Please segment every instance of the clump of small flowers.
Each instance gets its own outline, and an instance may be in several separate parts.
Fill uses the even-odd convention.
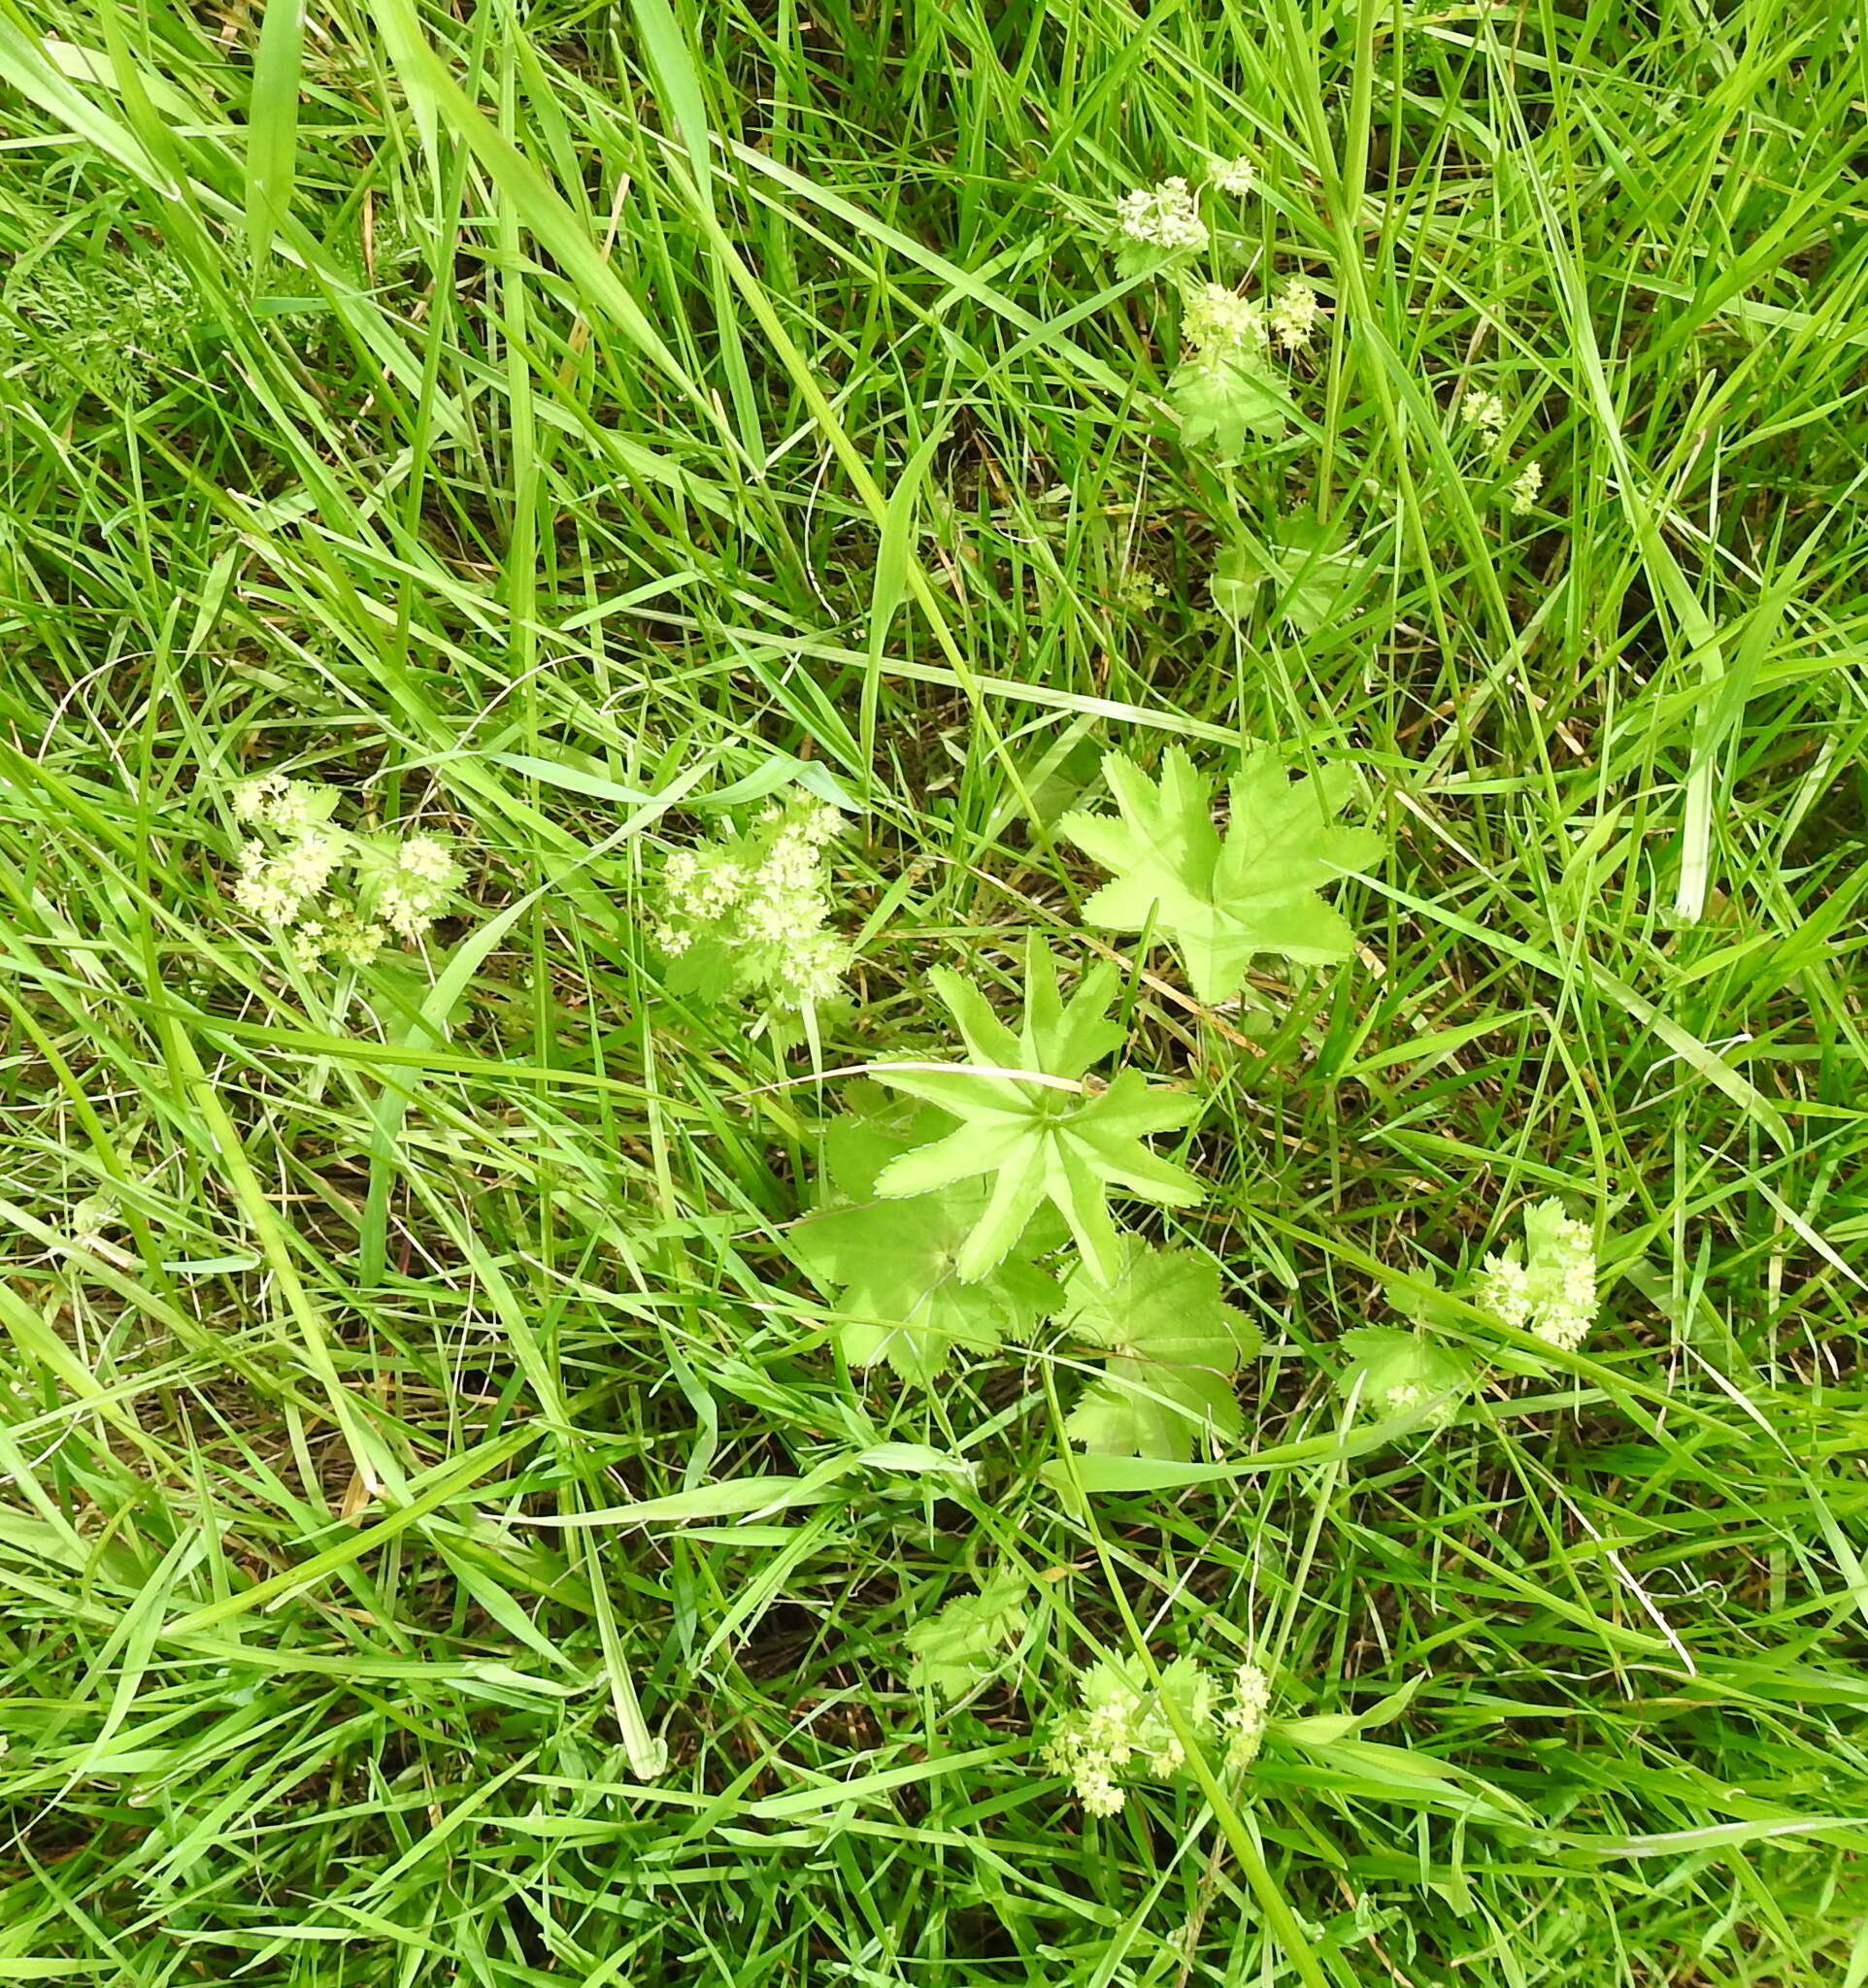
[[[1380,1423],[1388,1424],[1391,1441],[1418,1433],[1436,1434],[1451,1425],[1481,1381],[1475,1360],[1459,1346],[1442,1342],[1441,1327],[1457,1321],[1457,1312],[1429,1277],[1390,1288],[1388,1301],[1403,1317],[1413,1321],[1412,1330],[1390,1325],[1353,1327],[1340,1336],[1339,1344],[1346,1361],[1336,1383],[1346,1399]]]
[[[661,915],[652,935],[663,953],[684,967],[675,977],[684,988],[724,993],[768,987],[784,1005],[804,1010],[839,994],[851,957],[849,945],[829,927],[831,908],[825,871],[825,847],[843,825],[837,809],[813,799],[767,807],[751,833],[669,855],[660,878]]]
[[[1152,186],[1134,189],[1117,202],[1116,215],[1118,232],[1133,244],[1159,250],[1179,252],[1203,249],[1210,236],[1185,179],[1175,175]]]
[[[252,832],[240,845],[231,896],[243,911],[276,930],[307,963],[325,956],[355,967],[373,961],[393,934],[410,944],[419,944],[461,883],[461,869],[446,845],[431,836],[361,835],[335,824],[339,791],[322,783],[295,781],[274,772],[242,783],[232,794],[233,814]]]
[[[242,824],[271,833],[255,835],[242,844],[237,855],[238,875],[231,893],[239,907],[259,922],[287,930],[305,921],[309,910],[321,895],[344,857],[344,843],[330,822],[339,797],[335,789],[272,774],[242,783],[233,794],[233,812]]]
[[[443,845],[430,836],[418,835],[405,839],[384,867],[374,895],[377,914],[397,935],[414,944],[424,935],[459,882],[459,868]]]
[[[1317,293],[1307,282],[1293,277],[1286,282],[1272,304],[1269,315],[1270,329],[1282,348],[1288,352],[1307,348],[1311,342],[1321,309]]]
[[[1078,1676],[1079,1705],[1058,1726],[1045,1747],[1046,1764],[1071,1780],[1087,1813],[1105,1818],[1120,1812],[1125,1801],[1124,1779],[1171,1779],[1187,1766],[1186,1748],[1167,1708],[1171,1703],[1184,1727],[1203,1742],[1223,1740],[1228,1764],[1243,1768],[1255,1756],[1268,1723],[1270,1688],[1264,1673],[1250,1663],[1239,1668],[1231,1693],[1222,1693],[1208,1670],[1193,1657],[1181,1656],[1163,1668],[1156,1687],[1126,1666],[1103,1659]]]
[[[1509,487],[1512,500],[1512,509],[1515,514],[1527,514],[1533,508],[1545,482],[1542,465],[1534,461],[1526,464]]]
[[[1219,192],[1242,199],[1251,194],[1255,184],[1255,171],[1252,161],[1244,154],[1229,160],[1216,163],[1209,171],[1209,183]]]
[[[1245,1663],[1237,1668],[1231,1699],[1220,1711],[1220,1723],[1227,1739],[1227,1764],[1235,1769],[1247,1768],[1256,1756],[1269,1724],[1271,1686],[1267,1674],[1254,1664]]]
[[[1266,350],[1269,336],[1264,306],[1218,283],[1207,283],[1187,296],[1183,315],[1183,333],[1186,343],[1201,353],[1245,351],[1255,355]]]
[[[1496,392],[1483,389],[1469,389],[1462,397],[1459,409],[1459,418],[1464,425],[1478,429],[1487,443],[1496,443],[1508,417],[1503,400]]]
[[[1478,1302],[1508,1327],[1530,1333],[1560,1350],[1575,1351],[1592,1328],[1598,1309],[1596,1262],[1592,1235],[1584,1224],[1566,1215],[1560,1202],[1551,1198],[1526,1210],[1524,1255],[1513,1244],[1487,1258],[1474,1293]]]
[[[1125,1668],[1106,1659],[1078,1676],[1079,1706],[1060,1724],[1046,1747],[1047,1763],[1072,1780],[1088,1813],[1109,1817],[1120,1811],[1126,1798],[1119,1778],[1138,1774],[1165,1778],[1179,1773],[1185,1763],[1184,1747],[1163,1706],[1164,1696],[1173,1695],[1186,1724],[1203,1737],[1213,1732],[1214,1689],[1210,1675],[1195,1659],[1182,1656],[1163,1669],[1158,1690],[1132,1677]]]
[[[1404,1381],[1388,1389],[1375,1404],[1379,1412],[1388,1415],[1417,1417],[1422,1424],[1442,1429],[1451,1423],[1455,1412],[1455,1404],[1451,1395],[1434,1390],[1418,1381]]]

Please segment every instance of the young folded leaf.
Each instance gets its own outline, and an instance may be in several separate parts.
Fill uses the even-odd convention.
[[[1262,1339],[1253,1322],[1220,1298],[1218,1268],[1188,1249],[1154,1248],[1125,1237],[1121,1274],[1113,1287],[1101,1288],[1079,1275],[1066,1285],[1066,1318],[1071,1333],[1110,1349],[1103,1378],[1086,1390],[1066,1421],[1066,1434],[1091,1452],[1177,1461],[1195,1455],[1206,1435],[1236,1441],[1244,1422],[1232,1386],[1233,1375],[1259,1347]]]
[[[1199,1101],[1124,1070],[1105,1086],[1084,1078],[1120,1044],[1124,1031],[1107,1015],[1119,984],[1113,966],[1092,968],[1068,1002],[1059,995],[1055,962],[1044,941],[1034,938],[1027,948],[1024,1016],[1017,1033],[1001,1022],[980,990],[945,969],[933,970],[932,983],[956,1022],[970,1060],[950,1070],[880,1066],[872,1071],[877,1080],[933,1104],[960,1123],[945,1137],[890,1161],[876,1177],[875,1192],[885,1198],[923,1196],[985,1176],[991,1182],[985,1203],[957,1254],[954,1272],[963,1282],[978,1282],[1002,1263],[1047,1202],[1063,1217],[1093,1279],[1111,1284],[1121,1270],[1120,1242],[1107,1204],[1112,1187],[1161,1206],[1189,1207],[1204,1198],[1204,1186],[1184,1169],[1156,1155],[1144,1143],[1148,1135],[1186,1127],[1199,1112]]]
[[[1057,828],[1115,877],[1084,905],[1089,924],[1119,931],[1163,930],[1178,944],[1196,997],[1214,1003],[1238,994],[1255,956],[1272,953],[1305,966],[1347,958],[1355,943],[1350,925],[1318,893],[1344,873],[1367,867],[1379,857],[1383,843],[1372,831],[1333,826],[1332,819],[1347,800],[1351,777],[1345,766],[1290,781],[1271,747],[1249,747],[1229,787],[1230,822],[1222,839],[1211,813],[1212,785],[1181,747],[1168,748],[1158,785],[1122,754],[1109,753],[1103,767],[1121,818],[1080,811],[1061,816]]]

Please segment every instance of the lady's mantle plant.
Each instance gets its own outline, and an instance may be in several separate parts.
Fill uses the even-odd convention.
[[[1526,1332],[1566,1353],[1577,1349],[1587,1336],[1598,1311],[1597,1277],[1593,1237],[1586,1225],[1567,1215],[1560,1201],[1553,1196],[1524,1211],[1525,1242],[1523,1255],[1514,1243],[1487,1257],[1475,1294],[1477,1301],[1507,1326]]]
[[[660,915],[653,938],[670,964],[666,978],[670,991],[720,998],[766,991],[788,1008],[809,1008],[839,995],[851,959],[850,947],[833,930],[825,860],[827,846],[843,826],[838,810],[816,800],[800,799],[764,810],[751,830],[669,855],[660,877]]]
[[[1046,1749],[1048,1765],[1070,1779],[1084,1806],[1092,1815],[1107,1817],[1120,1813],[1126,1798],[1122,1782],[1138,1779],[1171,1780],[1184,1773],[1189,1756],[1169,1706],[1198,1742],[1223,1744],[1227,1766],[1242,1770],[1254,1759],[1268,1725],[1270,1681],[1254,1664],[1239,1666],[1231,1692],[1223,1692],[1202,1663],[1184,1655],[1161,1667],[1158,1685],[1146,1680],[1138,1666],[1104,1659],[1078,1675],[1079,1706],[1059,1724]]]
[[[447,845],[431,836],[352,831],[336,823],[340,792],[327,784],[291,780],[275,772],[242,783],[233,793],[234,813],[249,832],[238,852],[238,876],[232,887],[233,900],[249,916],[272,928],[306,961],[324,956],[354,967],[368,965],[393,937],[417,945],[445,910],[461,882],[461,869]]]
[[[1106,963],[1090,970],[1068,1001],[1060,996],[1055,961],[1048,945],[1034,935],[1026,949],[1023,1021],[1017,1032],[1000,1020],[980,989],[944,968],[931,975],[936,993],[952,1015],[969,1056],[966,1064],[883,1064],[872,1070],[877,1080],[929,1103],[957,1122],[945,1136],[892,1159],[875,1176],[875,1192],[884,1199],[917,1197],[984,1177],[991,1189],[954,1257],[954,1273],[963,1283],[984,1278],[1004,1261],[1047,1203],[1063,1218],[1094,1281],[1112,1285],[1123,1271],[1122,1243],[1107,1203],[1112,1188],[1165,1207],[1189,1207],[1204,1199],[1205,1187],[1190,1172],[1150,1150],[1149,1136],[1188,1126],[1200,1114],[1200,1101],[1124,1069],[1107,1082],[1089,1074],[1120,1046],[1125,1030],[1107,1014],[1120,985],[1117,970]]]
[[[790,1252],[820,1287],[833,1294],[843,1319],[837,1338],[844,1357],[859,1367],[884,1361],[906,1381],[931,1386],[957,1347],[976,1354],[992,1353],[1006,1338],[1028,1334],[1062,1302],[1060,1287],[1035,1261],[1067,1241],[1065,1226],[1052,1209],[1041,1209],[993,1267],[967,1280],[957,1274],[961,1253],[985,1212],[992,1189],[983,1178],[960,1179],[906,1198],[881,1199],[877,1178],[891,1162],[939,1139],[946,1120],[936,1108],[889,1099],[874,1086],[852,1086],[857,1110],[832,1120],[824,1130],[816,1208],[786,1234]]]
[[[1066,1421],[1067,1434],[1092,1452],[1177,1459],[1195,1453],[1205,1440],[1237,1441],[1245,1426],[1232,1382],[1238,1369],[1258,1351],[1262,1337],[1253,1323],[1220,1298],[1218,1267],[1190,1249],[1156,1248],[1125,1236],[1120,1276],[1108,1287],[1080,1271],[1069,1282],[1064,1318],[1072,1335],[1108,1350],[1103,1376],[1084,1391]]]
[[[1383,842],[1373,831],[1332,825],[1351,790],[1352,771],[1340,765],[1291,782],[1270,746],[1253,746],[1243,755],[1229,786],[1230,817],[1223,836],[1212,816],[1213,786],[1180,747],[1167,751],[1157,782],[1117,752],[1106,756],[1103,773],[1117,800],[1118,818],[1083,811],[1063,815],[1058,830],[1115,876],[1084,907],[1086,922],[1116,931],[1160,931],[1175,940],[1195,996],[1209,1004],[1238,995],[1256,957],[1273,954],[1301,965],[1322,964],[1350,957],[1355,944],[1349,924],[1318,894],[1347,873],[1368,867],[1382,855]]]

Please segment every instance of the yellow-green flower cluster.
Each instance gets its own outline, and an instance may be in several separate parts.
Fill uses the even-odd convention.
[[[1255,184],[1255,169],[1251,157],[1240,155],[1228,160],[1215,162],[1209,169],[1208,183],[1219,192],[1241,198],[1250,196]]]
[[[1592,1235],[1586,1225],[1566,1215],[1559,1201],[1552,1197],[1525,1211],[1525,1253],[1521,1258],[1516,1244],[1487,1257],[1475,1292],[1478,1302],[1507,1326],[1529,1333],[1561,1350],[1572,1351],[1582,1344],[1593,1325],[1598,1309],[1597,1273]]]
[[[1260,355],[1266,350],[1269,335],[1264,306],[1218,283],[1207,283],[1187,296],[1183,315],[1183,333],[1187,344],[1202,353],[1243,351]]]
[[[459,868],[445,846],[433,837],[418,835],[405,839],[377,881],[374,910],[394,933],[413,944],[421,940],[459,882]]]
[[[1138,1672],[1105,1659],[1083,1673],[1078,1679],[1080,1705],[1057,1728],[1044,1749],[1048,1766],[1071,1780],[1087,1812],[1104,1818],[1120,1812],[1126,1796],[1121,1782],[1141,1777],[1168,1780],[1186,1768],[1186,1747],[1167,1707],[1179,1712],[1180,1722],[1201,1741],[1223,1742],[1228,1763],[1242,1769],[1255,1756],[1269,1720],[1270,1681],[1254,1665],[1240,1666],[1230,1694],[1222,1693],[1206,1668],[1191,1657],[1180,1657],[1162,1669],[1158,1687],[1143,1681]]]
[[[1237,1668],[1231,1699],[1220,1710],[1220,1723],[1226,1737],[1228,1765],[1241,1770],[1256,1757],[1270,1720],[1271,1683],[1265,1673],[1253,1664],[1246,1663]]]
[[[1507,421],[1507,412],[1501,396],[1493,391],[1483,389],[1469,389],[1462,397],[1459,410],[1460,419],[1465,425],[1477,428],[1490,443],[1498,440]]]
[[[1309,348],[1322,309],[1315,288],[1301,279],[1293,277],[1286,282],[1274,300],[1269,313],[1270,329],[1282,348],[1288,352]]]
[[[1541,464],[1534,461],[1525,464],[1509,487],[1512,499],[1512,509],[1515,514],[1525,515],[1534,508],[1544,483],[1544,472]]]
[[[662,918],[653,931],[656,944],[671,960],[693,962],[690,983],[720,992],[768,986],[785,1006],[806,1009],[839,994],[851,949],[829,926],[831,911],[825,869],[825,848],[843,825],[837,810],[820,802],[804,800],[768,808],[751,833],[670,855],[661,871]]]
[[[1464,427],[1474,432],[1486,446],[1495,448],[1501,444],[1508,421],[1508,411],[1502,396],[1494,390],[1475,387],[1465,390],[1458,401],[1458,419]],[[1535,506],[1543,488],[1546,474],[1540,462],[1525,461],[1505,487],[1514,514],[1526,515]]]
[[[1137,245],[1168,251],[1194,251],[1207,247],[1210,234],[1199,213],[1197,201],[1184,177],[1173,176],[1152,186],[1134,189],[1117,201],[1116,214],[1118,232]]]
[[[431,836],[361,836],[334,824],[338,791],[322,784],[290,780],[275,773],[242,783],[232,795],[235,817],[255,832],[240,845],[232,896],[242,911],[280,933],[303,960],[329,957],[356,967],[371,963],[393,934],[411,944],[420,942],[461,882],[460,867],[443,844]],[[343,873],[349,888],[334,887]]]
[[[1415,1414],[1431,1427],[1444,1428],[1453,1419],[1456,1404],[1450,1394],[1433,1391],[1418,1381],[1403,1381],[1389,1388],[1378,1399],[1377,1406],[1381,1412],[1391,1415]]]

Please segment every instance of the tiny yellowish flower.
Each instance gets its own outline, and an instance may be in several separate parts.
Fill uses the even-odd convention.
[[[293,884],[277,858],[273,857],[262,844],[250,841],[242,845],[238,859],[241,873],[232,889],[235,900],[245,911],[262,923],[283,927],[293,923],[304,902],[305,892]]]
[[[379,885],[375,905],[376,913],[397,934],[411,943],[420,942],[435,921],[460,878],[459,867],[444,845],[431,837],[419,835],[406,839],[395,852],[394,867]]]
[[[432,837],[415,836],[405,840],[400,852],[399,865],[411,877],[449,887],[452,886],[457,875],[454,863],[445,846]]]
[[[1480,1304],[1507,1326],[1529,1333],[1563,1351],[1573,1351],[1582,1344],[1593,1325],[1598,1308],[1595,1254],[1591,1232],[1584,1224],[1567,1216],[1554,1196],[1525,1211],[1525,1250],[1521,1258],[1516,1244],[1487,1257],[1474,1294]]]
[[[1380,1405],[1383,1411],[1390,1415],[1417,1414],[1434,1429],[1442,1429],[1451,1422],[1456,1411],[1455,1401],[1451,1394],[1434,1391],[1418,1382],[1404,1382],[1387,1390]]]
[[[777,972],[780,990],[790,1005],[803,1009],[832,999],[842,990],[842,978],[850,964],[850,949],[828,932],[801,936],[786,951]]]
[[[359,920],[353,911],[347,910],[334,920],[327,935],[325,950],[352,967],[367,967],[376,959],[388,940],[388,933],[379,924]]]
[[[1217,1694],[1211,1674],[1192,1657],[1179,1657],[1162,1669],[1158,1686],[1143,1684],[1123,1667],[1105,1661],[1092,1666],[1077,1678],[1080,1706],[1060,1722],[1044,1751],[1051,1770],[1069,1777],[1087,1812],[1105,1817],[1120,1811],[1124,1795],[1117,1777],[1124,1773],[1168,1780],[1186,1768],[1186,1746],[1168,1710],[1170,1702],[1185,1727],[1202,1740],[1214,1739],[1225,1720],[1217,1710]]]
[[[233,795],[234,814],[267,832],[241,844],[231,896],[244,911],[278,930],[302,961],[330,957],[360,968],[374,960],[392,931],[413,943],[422,938],[461,880],[461,868],[446,845],[432,836],[415,835],[398,845],[384,837],[363,837],[333,822],[340,796],[331,785],[289,780],[275,772],[239,784]],[[353,895],[334,906],[328,894],[334,879],[348,871]]]
[[[271,809],[285,792],[287,782],[283,775],[272,773],[238,783],[233,791],[232,804],[236,818],[243,821],[270,819]]]
[[[805,1009],[835,997],[851,962],[850,948],[827,927],[831,911],[824,867],[826,845],[842,827],[841,813],[827,804],[802,799],[766,808],[750,833],[697,849],[675,851],[662,868],[660,915],[653,928],[654,944],[671,961],[692,952],[698,941],[709,942],[693,984],[703,984],[710,963],[721,980],[771,987],[785,1005]]]
[[[295,836],[309,833],[328,820],[336,798],[332,789],[315,782],[284,780],[272,797],[264,818],[284,834]]]
[[[297,894],[302,901],[314,898],[323,889],[344,856],[344,846],[338,836],[324,829],[310,829],[301,834],[272,859],[272,868],[283,884]]]
[[[1258,1751],[1269,1723],[1270,1682],[1264,1672],[1251,1663],[1240,1665],[1236,1673],[1231,1700],[1219,1716],[1227,1737],[1227,1760],[1237,1770],[1249,1766]]]
[[[1079,1796],[1086,1811],[1091,1815],[1107,1819],[1120,1812],[1125,1803],[1124,1792],[1106,1772],[1092,1765],[1084,1765],[1076,1771],[1075,1777]]]

